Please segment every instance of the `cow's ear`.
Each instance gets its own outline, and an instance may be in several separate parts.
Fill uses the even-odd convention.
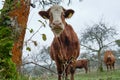
[[[65,11],[65,18],[71,18],[74,13],[74,10],[70,9],[66,10]]]
[[[39,15],[43,18],[45,19],[49,19],[49,15],[48,11],[39,11]]]

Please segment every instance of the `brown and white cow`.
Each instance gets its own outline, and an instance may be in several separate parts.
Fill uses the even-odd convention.
[[[75,61],[79,55],[80,46],[78,38],[71,25],[67,24],[65,20],[65,18],[69,18],[73,15],[74,11],[71,9],[66,10],[66,8],[65,10],[62,6],[56,5],[54,5],[51,7],[46,11],[41,11],[39,12],[40,16],[41,16],[45,19],[49,19],[49,25],[51,29],[54,34],[54,38],[50,48],[50,55],[51,57],[56,63],[58,75],[58,80],[62,80],[62,75],[65,74],[65,78],[67,79],[68,71],[68,66],[70,66],[70,70],[71,76],[70,80],[74,80],[75,65]]]
[[[104,63],[106,64],[107,68],[107,70],[111,69],[110,70],[113,68],[114,70],[115,58],[112,51],[108,50],[104,53]]]

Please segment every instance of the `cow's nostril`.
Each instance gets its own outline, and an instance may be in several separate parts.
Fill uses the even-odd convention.
[[[53,25],[56,25],[54,22]]]
[[[59,22],[54,22],[53,25],[55,26],[59,26],[63,23]]]
[[[57,24],[59,25],[63,24],[61,23]]]

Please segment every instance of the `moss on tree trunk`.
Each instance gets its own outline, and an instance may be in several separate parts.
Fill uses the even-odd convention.
[[[16,68],[19,72],[20,70],[20,69],[22,62],[22,51],[24,38],[26,29],[27,23],[30,7],[30,0],[5,0],[3,8],[1,11],[0,18],[0,79],[3,78],[10,78],[14,77],[15,78],[16,73],[17,75]]]

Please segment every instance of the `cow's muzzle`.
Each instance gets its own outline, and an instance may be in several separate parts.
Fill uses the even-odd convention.
[[[52,30],[56,35],[60,35],[60,34],[63,30],[64,29],[64,25],[60,22],[58,21],[53,22],[51,25],[50,25]]]

